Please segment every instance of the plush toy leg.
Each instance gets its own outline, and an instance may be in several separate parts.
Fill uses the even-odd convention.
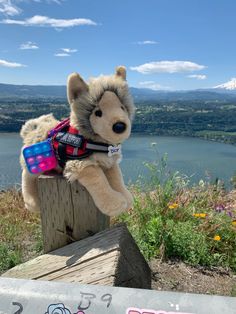
[[[119,214],[127,209],[127,202],[123,195],[119,192],[113,190],[108,181],[103,171],[100,167],[96,166],[88,166],[82,170],[79,174],[78,179],[81,184],[86,188],[92,197],[97,207],[105,214],[110,216],[114,216]]]
[[[37,176],[33,175],[32,175],[25,169],[23,169],[22,176],[22,192],[25,205],[26,208],[31,211],[38,211],[40,210],[39,205],[38,193],[37,186]]]
[[[111,168],[106,170],[105,173],[106,176],[112,188],[116,191],[120,192],[126,198],[127,202],[127,206],[126,210],[132,208],[133,202],[133,197],[129,191],[127,189],[124,183],[123,176],[121,172],[120,168],[118,164],[116,164]]]

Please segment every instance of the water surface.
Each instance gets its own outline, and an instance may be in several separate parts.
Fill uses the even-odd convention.
[[[166,153],[168,156],[168,167],[173,171],[178,171],[191,177],[191,182],[196,183],[201,179],[210,178],[211,181],[218,177],[227,183],[236,171],[236,146],[203,140],[198,138],[157,136],[146,136],[134,135],[123,144],[123,160],[121,164],[126,183],[130,181],[133,182],[141,175],[148,177],[149,173],[142,163],[147,162],[152,162],[159,159]],[[19,161],[20,150],[22,143],[19,134],[5,133],[0,133],[0,189],[4,189],[8,187],[20,184],[20,179],[21,171]]]

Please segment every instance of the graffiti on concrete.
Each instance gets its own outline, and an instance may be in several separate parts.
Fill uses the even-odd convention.
[[[175,311],[176,312],[170,311],[172,312],[160,310],[154,310],[148,309],[150,310],[144,309],[132,308],[128,308],[126,312],[126,314],[193,314],[195,313],[190,313]]]

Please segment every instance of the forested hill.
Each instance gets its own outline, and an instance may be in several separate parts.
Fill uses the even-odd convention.
[[[184,136],[195,136],[229,143],[236,144],[236,94],[234,91],[202,90],[180,92],[154,91],[146,89],[131,88],[137,110],[133,126],[133,133]],[[0,84],[0,132],[19,132],[22,125],[28,119],[37,117],[43,114],[53,113],[56,118],[60,119],[69,115],[69,107],[66,98],[66,86],[24,86]]]

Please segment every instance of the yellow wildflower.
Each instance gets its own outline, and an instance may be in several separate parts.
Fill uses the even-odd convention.
[[[196,213],[192,215],[195,217],[200,218],[206,218],[207,214],[205,213]]]
[[[220,241],[221,239],[222,238],[218,235],[215,235],[214,238],[215,241]]]
[[[171,209],[174,209],[178,207],[178,204],[176,203],[172,203],[168,206],[170,210]]]
[[[232,223],[233,226],[236,226],[236,220],[233,220]]]

